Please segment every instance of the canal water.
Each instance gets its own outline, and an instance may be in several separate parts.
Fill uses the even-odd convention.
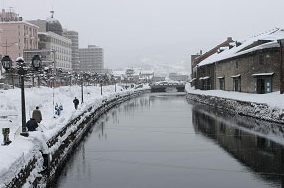
[[[213,188],[256,188],[283,187],[284,167],[283,130],[281,126],[245,117],[231,116],[200,105],[190,104],[184,96],[157,94],[148,94],[122,104],[111,110],[99,120],[95,124],[85,139],[78,147],[62,172],[55,187],[60,188],[168,188],[183,188],[187,187],[200,188],[208,187]]]

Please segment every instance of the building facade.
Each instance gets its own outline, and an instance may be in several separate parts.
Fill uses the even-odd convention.
[[[79,49],[80,71],[93,72],[102,73],[104,70],[104,61],[103,48],[93,45],[88,45],[88,48],[85,48]]]
[[[25,51],[25,54],[26,58],[30,58],[36,53],[37,53],[44,57],[45,63],[46,61],[46,66],[50,66],[52,65],[59,69],[61,69],[67,71],[71,71],[72,69],[72,41],[69,39],[63,36],[63,31],[61,23],[57,20],[53,18],[53,14],[52,17],[46,20],[33,20],[29,21],[29,22],[38,26],[39,27],[39,31],[38,36],[39,40],[38,47],[39,51],[35,52],[36,51],[29,50]]]
[[[71,62],[72,60],[72,70],[76,72],[78,72],[80,71],[79,66],[79,41],[78,32],[74,31],[66,30],[63,31],[63,36],[71,40],[72,57]]]
[[[0,16],[1,17],[0,30],[1,30],[0,37],[0,53],[3,55],[8,55],[15,61],[18,57],[22,57],[23,55],[23,51],[26,50],[34,50],[38,49],[38,27],[35,25],[24,21],[23,22],[21,17],[20,17],[16,14],[12,12],[7,13],[3,9],[2,12]]]
[[[280,72],[283,70],[283,62],[280,58],[284,56],[281,52],[280,44],[279,40],[284,39],[284,30],[280,29],[275,29],[273,30],[253,37],[243,42],[244,43],[225,50],[215,54],[199,63],[195,68],[197,70],[196,81],[196,89],[206,89],[204,90],[213,89],[242,92],[251,93],[256,93],[260,94],[269,93],[280,90],[283,82],[283,73]]]

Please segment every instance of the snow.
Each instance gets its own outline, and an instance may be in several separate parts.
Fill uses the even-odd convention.
[[[1,24],[19,24],[20,23],[21,24],[25,24],[33,27],[40,28],[38,26],[33,24],[26,21],[11,21],[7,22],[1,22]]]
[[[214,90],[196,90],[192,88],[188,83],[185,88],[187,93],[197,94],[202,95],[214,96],[224,98],[237,100],[241,101],[252,102],[263,104],[263,103],[268,105],[272,107],[272,108],[276,107],[277,108],[284,109],[284,95],[279,92],[280,91],[276,92],[264,94],[244,93],[232,91]]]
[[[199,80],[205,80],[211,78],[208,76],[204,77],[200,77]]]
[[[271,76],[275,73],[273,72],[271,73],[263,73],[251,74],[254,76]]]
[[[263,33],[257,36],[254,36],[243,42],[240,46],[236,47],[236,46],[230,49],[224,49],[224,51],[220,53],[216,53],[207,58],[199,63],[198,66],[202,66],[210,64],[227,59],[235,57],[249,53],[255,51],[269,48],[273,48],[280,47],[278,40],[284,39],[284,30],[282,29],[277,28],[272,30],[265,33]],[[260,40],[267,41],[267,43],[253,47],[253,48],[246,49],[247,47]]]
[[[236,75],[231,76],[231,78],[237,78],[241,76],[240,74]]]
[[[91,106],[97,107],[102,104],[103,100],[115,97],[118,94],[123,95],[134,91],[134,89],[126,90],[119,86],[116,86],[119,92],[115,93],[115,85],[103,86],[103,95],[101,95],[101,88],[94,86],[84,86],[84,103],[81,104],[81,86],[67,86],[55,88],[42,87],[40,88],[25,88],[26,110],[26,116],[28,121],[32,114],[32,112],[36,106],[39,106],[42,113],[43,119],[39,126],[38,131],[32,132],[31,131],[29,137],[20,136],[21,128],[21,90],[18,88],[7,90],[0,90],[0,129],[5,128],[10,128],[10,132],[9,136],[12,143],[8,146],[0,146],[0,161],[2,161],[0,168],[0,187],[3,187],[6,181],[11,180],[34,155],[40,149],[47,152],[48,148],[46,142],[55,135],[69,122]],[[63,106],[63,111],[59,117],[54,115],[54,104],[57,103],[61,103]],[[80,100],[80,104],[78,110],[75,110],[73,103],[75,96]],[[0,136],[0,141],[2,144],[3,138],[2,133]],[[54,103],[53,102],[53,93],[54,95]]]
[[[16,60],[16,62],[20,62],[18,61],[24,62],[24,58],[22,57],[18,57]]]

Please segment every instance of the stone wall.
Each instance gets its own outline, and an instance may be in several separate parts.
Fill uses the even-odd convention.
[[[216,110],[225,112],[226,113],[242,115],[251,117],[267,121],[279,123],[284,123],[284,109],[274,108],[271,107],[266,104],[251,102],[241,101],[212,96],[193,94],[188,93],[187,95],[187,99],[191,101],[211,106],[212,107]]]

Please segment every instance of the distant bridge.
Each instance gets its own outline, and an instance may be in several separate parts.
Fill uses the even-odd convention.
[[[185,84],[183,83],[174,83],[162,82],[158,82],[160,83],[156,83],[150,84],[151,90],[151,92],[184,92],[185,90]]]

